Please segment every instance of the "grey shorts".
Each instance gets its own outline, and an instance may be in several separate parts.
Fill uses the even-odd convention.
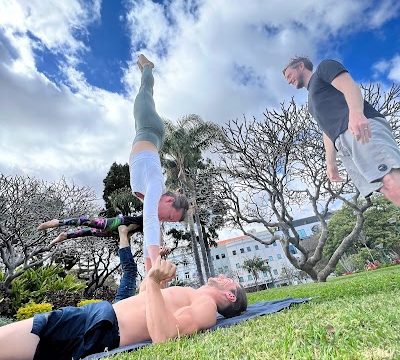
[[[369,196],[373,191],[378,191],[382,186],[381,179],[393,169],[400,168],[400,150],[395,140],[390,126],[386,119],[382,118],[374,118],[369,120],[371,132],[371,138],[368,143],[363,144],[355,139],[349,130],[343,133],[336,139],[335,144],[339,157],[347,171],[347,172],[354,184],[360,192],[362,196]]]

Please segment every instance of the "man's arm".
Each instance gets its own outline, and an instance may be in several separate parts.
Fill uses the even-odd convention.
[[[338,170],[336,158],[336,150],[332,141],[324,132],[323,134],[323,140],[325,149],[326,157],[327,174],[330,181],[343,181],[343,180],[340,176]]]
[[[176,268],[171,262],[164,260],[159,256],[156,262],[148,274],[146,281],[146,320],[149,333],[151,338],[154,343],[163,342],[169,339],[182,335],[191,334],[199,330],[208,328],[215,324],[216,320],[216,305],[209,300],[197,301],[194,305],[182,308],[175,315],[167,309],[165,303],[160,287],[160,282],[174,277]]]
[[[349,109],[349,129],[357,141],[364,143],[368,142],[371,136],[371,131],[369,127],[368,120],[364,115],[363,111],[364,107],[364,101],[359,87],[353,80],[348,72],[341,72],[331,83],[336,89],[342,92],[344,96]]]

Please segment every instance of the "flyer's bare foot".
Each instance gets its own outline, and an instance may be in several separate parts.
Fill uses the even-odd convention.
[[[58,219],[54,219],[49,221],[48,221],[41,224],[37,227],[37,230],[43,230],[51,228],[58,227],[59,225],[59,221]]]
[[[143,72],[143,67],[139,61],[138,59],[137,64],[141,72]]]
[[[67,239],[67,233],[65,232],[63,232],[59,234],[55,239],[51,241],[50,246],[52,246]]]
[[[143,68],[145,66],[150,66],[152,68],[154,67],[154,63],[152,62],[148,59],[142,54],[139,54],[138,58],[138,62],[142,67]]]

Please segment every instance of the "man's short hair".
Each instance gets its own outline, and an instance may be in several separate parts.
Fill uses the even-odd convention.
[[[296,67],[298,64],[303,63],[306,69],[310,70],[311,72],[313,69],[313,63],[308,59],[310,58],[297,56],[297,57],[292,58],[289,63],[285,66],[282,72],[284,76],[287,68],[292,67]]]
[[[184,221],[186,217],[186,214],[189,208],[189,202],[186,196],[177,192],[167,191],[164,195],[173,197],[174,201],[172,205],[174,208],[178,210],[182,210],[182,215],[180,220],[178,221]]]
[[[244,311],[247,309],[247,296],[245,291],[243,287],[239,285],[235,288],[228,291],[230,291],[236,295],[236,301],[234,302],[230,302],[228,306],[222,309],[223,308],[218,307],[217,311],[226,318],[230,318],[239,315]]]

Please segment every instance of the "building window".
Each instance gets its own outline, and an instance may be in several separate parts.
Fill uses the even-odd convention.
[[[241,275],[239,278],[239,282],[244,282],[244,279]]]
[[[240,264],[241,263],[236,263],[236,268],[240,269],[239,268],[241,267]]]
[[[291,254],[297,254],[297,249],[291,244],[289,244],[289,250]]]
[[[216,259],[220,259],[219,255],[216,255]]]
[[[282,259],[282,255],[281,254],[277,254],[277,258],[280,259]]]
[[[307,236],[305,231],[304,229],[301,229],[297,230],[298,234],[301,239],[305,238]]]
[[[232,253],[234,255],[236,255],[236,250],[233,250]]]
[[[223,254],[225,253],[221,254],[221,258],[225,258],[225,254]]]
[[[240,252],[243,253],[244,253],[244,248],[240,248]]]
[[[253,280],[253,277],[250,273],[248,276],[248,280],[250,281]]]
[[[224,272],[227,273],[228,271],[228,266],[224,266]]]
[[[255,245],[255,250],[259,250],[259,246],[257,245]]]
[[[248,252],[252,251],[251,250],[250,246],[248,246],[247,249]]]
[[[274,247],[278,246],[277,245],[276,240],[273,244]]]
[[[188,264],[187,260],[183,260],[183,261],[182,265],[186,267]]]
[[[276,269],[274,269],[273,272],[274,275],[278,275],[278,270]]]
[[[190,276],[189,272],[185,272],[185,279],[189,279],[190,277]]]
[[[269,256],[268,261],[273,261],[273,259],[274,261],[273,256]]]

